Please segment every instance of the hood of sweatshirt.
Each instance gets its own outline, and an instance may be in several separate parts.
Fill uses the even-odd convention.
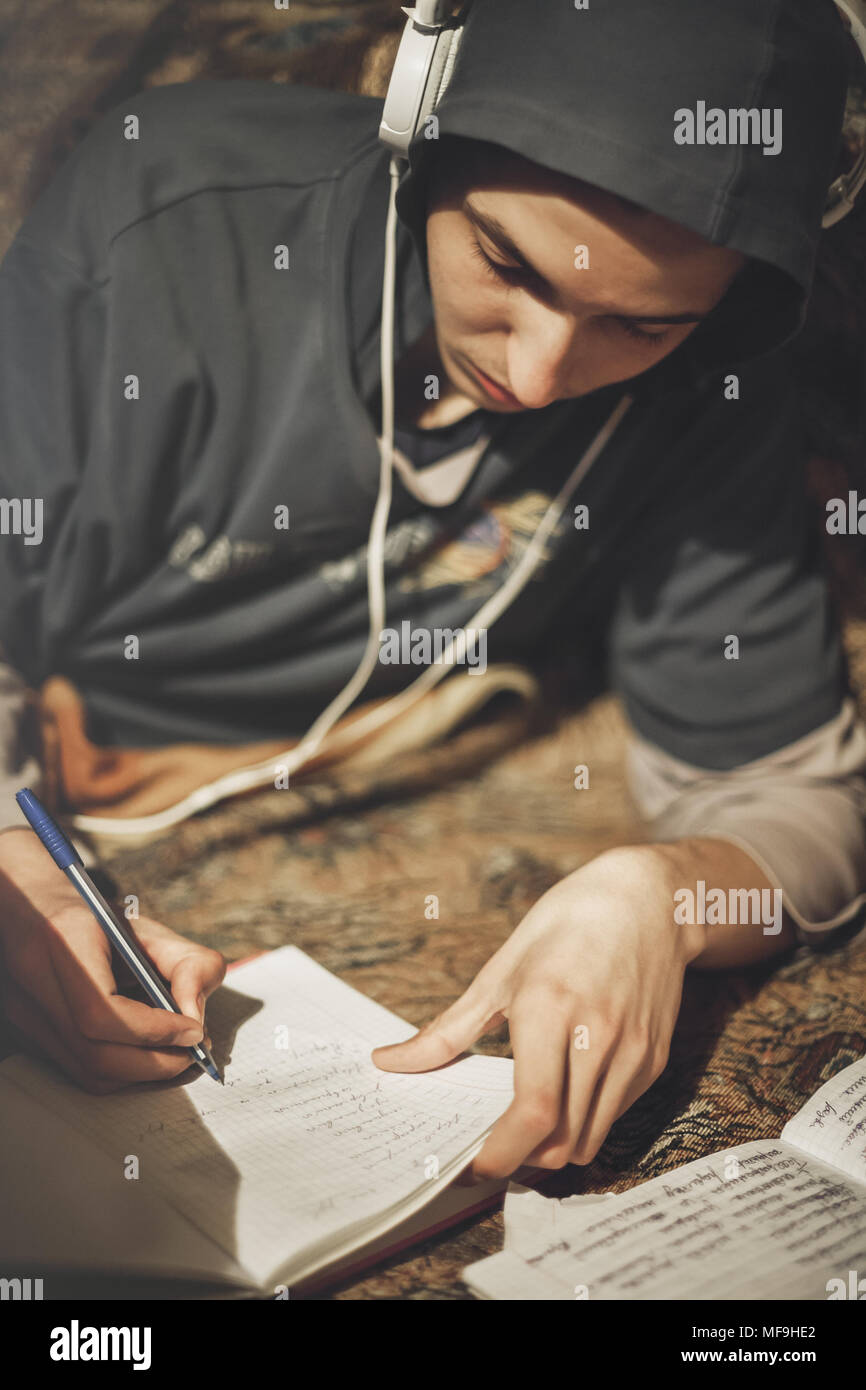
[[[634,380],[640,387],[700,379],[723,364],[733,364],[774,351],[794,337],[803,325],[814,269],[827,190],[837,170],[846,97],[850,39],[833,0],[595,0],[584,10],[558,0],[470,0],[453,77],[437,109],[439,140],[420,132],[409,149],[409,164],[396,193],[397,214],[409,230],[426,271],[425,227],[429,173],[446,135],[495,143],[550,169],[600,187],[694,231],[709,242],[743,252],[750,259],[713,313],[668,357]],[[746,126],[733,112],[764,112],[760,143],[737,143],[737,137],[757,135],[760,115]]]

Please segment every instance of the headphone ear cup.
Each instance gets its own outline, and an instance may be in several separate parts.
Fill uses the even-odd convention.
[[[452,24],[436,31],[423,30],[415,24],[412,10],[405,9],[408,17],[398,50],[385,99],[378,135],[383,143],[403,159],[408,159],[408,148],[440,100],[451,79],[463,30],[463,24]]]

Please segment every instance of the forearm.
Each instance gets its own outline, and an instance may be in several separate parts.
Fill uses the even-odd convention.
[[[751,964],[772,957],[796,944],[794,926],[781,904],[781,894],[746,851],[722,839],[697,836],[636,847],[663,865],[673,920],[703,944],[697,954],[691,954],[690,964],[699,968],[716,969]]]

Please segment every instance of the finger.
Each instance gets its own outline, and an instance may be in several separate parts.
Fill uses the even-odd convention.
[[[547,997],[515,1007],[510,1022],[514,1069],[514,1099],[508,1109],[495,1125],[472,1165],[472,1175],[479,1179],[507,1176],[514,1172],[558,1125],[563,1105],[567,1070],[568,1029],[567,1015],[563,1009],[558,1012]]]
[[[647,1058],[638,1064],[618,1054],[593,1099],[570,1161],[583,1165],[590,1163],[601,1148],[613,1124],[651,1086],[653,1078],[651,1060]]]
[[[192,1059],[184,1049],[147,1051],[141,1048],[81,1041],[79,1047],[71,1047],[53,1024],[31,1000],[17,994],[4,1000],[6,1017],[31,1047],[35,1045],[38,1050],[56,1064],[81,1087],[95,1094],[102,1094],[139,1082],[168,1080],[180,1075],[190,1067]]]
[[[18,927],[7,962],[11,974],[20,990],[36,1003],[61,1031],[71,1036],[81,1032],[74,1021],[61,980],[62,961],[72,961],[78,991],[90,998],[94,990],[116,989],[110,968],[110,949],[107,941],[86,909],[79,905],[62,908],[53,921],[20,894],[16,894],[15,908],[18,919]],[[85,983],[88,978],[82,959],[90,960],[90,987]]]
[[[116,1080],[124,1084],[168,1080],[180,1075],[195,1064],[187,1048],[167,1049],[146,1049],[140,1047],[98,1042],[85,1044],[84,1063],[86,1071],[102,1080]]]
[[[502,1024],[505,1016],[500,1010],[492,1011],[489,999],[473,993],[472,986],[451,1006],[406,1042],[375,1048],[371,1054],[373,1062],[383,1070],[402,1072],[422,1072],[445,1065],[463,1052],[485,1033]]]
[[[560,1122],[556,1129],[530,1157],[528,1162],[543,1168],[559,1168],[571,1161],[595,1099],[604,1083],[607,1068],[614,1054],[616,1037],[605,1033],[600,1024],[591,1021],[588,1034],[595,1044],[587,1048],[577,1047],[573,1029],[569,1031],[567,1093]]]
[[[190,941],[160,923],[144,918],[139,922],[136,935],[163,976],[169,983],[172,995],[185,1016],[204,1022],[204,1011],[207,998],[219,987],[225,977],[227,962],[220,952]]]
[[[33,1006],[52,1022],[52,1027],[63,1037],[81,1036],[74,1024],[56,975],[47,936],[44,930],[47,924],[44,919],[35,914],[35,929],[16,939],[14,955],[10,952],[6,959],[7,973],[0,976],[3,999],[11,999],[19,996]]]
[[[70,1049],[75,1047],[82,1036],[132,1045],[188,1046],[201,1039],[202,1029],[199,1012],[188,1018],[119,995],[112,969],[112,957],[109,942],[88,911],[80,904],[64,904],[49,916],[14,889],[15,908],[21,919],[15,939],[15,959],[19,964],[19,988],[40,1007]],[[205,957],[214,957],[225,967],[217,953],[194,947]],[[162,928],[167,936],[176,936]]]
[[[104,969],[97,949],[98,943],[92,932],[83,932],[76,951],[76,930],[65,927],[62,931],[49,922],[46,936],[50,957],[57,983],[65,1004],[62,1014],[53,1015],[57,1023],[62,1023],[69,1044],[73,1044],[76,1033],[93,1042],[115,1043],[138,1047],[163,1046],[188,1046],[201,1040],[203,1029],[196,1015],[189,1017],[119,995],[110,966]],[[47,987],[39,993],[49,994]]]
[[[13,1032],[21,1042],[22,1051],[33,1054],[54,1063],[79,1086],[93,1093],[101,1094],[118,1088],[119,1083],[100,1082],[93,1078],[87,1078],[77,1059],[51,1022],[35,1002],[16,992],[3,997],[4,1017],[11,1026]]]
[[[195,1019],[180,1019],[178,1015],[118,996],[102,996],[83,963],[74,956],[74,947],[65,928],[61,931],[40,917],[40,932],[27,945],[31,948],[17,957],[20,968],[14,990],[33,1005],[50,1024],[66,1052],[75,1052],[84,1041],[91,1038],[142,1046],[157,1045],[180,1045],[180,1039],[188,1040],[186,1045],[199,1040],[200,1026]],[[82,952],[94,950],[92,932],[81,947]],[[75,1015],[70,1006],[69,997],[74,1001]]]

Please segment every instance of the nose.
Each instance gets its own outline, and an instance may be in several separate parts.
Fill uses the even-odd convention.
[[[568,377],[574,373],[574,348],[577,327],[571,318],[535,304],[530,314],[522,314],[520,320],[512,326],[507,349],[510,389],[525,407],[538,409],[568,395]]]

